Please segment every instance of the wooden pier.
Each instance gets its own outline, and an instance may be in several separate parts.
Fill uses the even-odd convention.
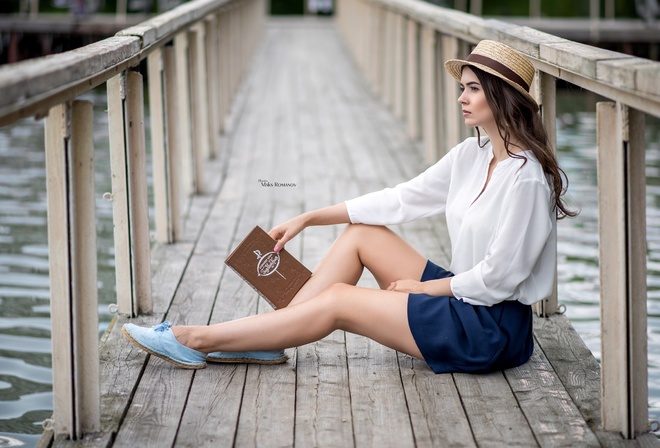
[[[440,446],[658,446],[648,422],[644,115],[660,117],[660,63],[573,42],[526,27],[454,11],[416,0],[339,0],[335,19],[268,19],[264,0],[193,0],[105,39],[73,51],[0,67],[0,127],[26,117],[44,117],[53,356],[53,418],[49,420],[40,446],[301,446]],[[291,360],[281,366],[212,365],[201,371],[180,370],[135,348],[121,336],[120,326],[129,320],[148,325],[167,319],[177,324],[208,324],[270,310],[222,261],[255,224],[267,228],[305,210],[328,205],[411,178],[468,135],[459,113],[457,82],[442,69],[442,61],[467,55],[472,45],[483,39],[500,40],[528,55],[538,73],[532,88],[551,142],[555,144],[557,79],[606,97],[597,107],[601,316],[601,366],[561,314],[556,293],[534,305],[539,316],[535,323],[536,348],[533,358],[521,367],[488,375],[434,375],[424,364],[356,336],[337,332],[317,343],[289,350]],[[118,314],[99,344],[93,158],[94,123],[83,93],[103,84],[107,90],[112,189],[117,307]],[[432,260],[447,265],[450,252],[442,219],[428,219],[395,228]],[[309,228],[287,248],[313,268],[341,229],[337,227]],[[151,173],[153,198],[147,194],[147,173]],[[361,284],[376,286],[367,275]],[[149,119],[149,140],[144,124]]]
[[[651,433],[633,440],[623,440],[619,433],[601,431],[599,365],[563,315],[535,320],[536,349],[531,360],[521,367],[487,375],[450,374],[436,375],[423,363],[355,335],[336,332],[319,342],[287,351],[291,360],[278,366],[211,365],[200,371],[182,370],[135,348],[123,338],[119,327],[128,320],[151,325],[166,319],[179,324],[206,324],[269,311],[268,306],[222,262],[231,250],[256,223],[267,228],[307,209],[324,206],[410,178],[427,166],[420,143],[408,139],[405,126],[373,95],[347,53],[332,22],[318,19],[270,19],[265,36],[233,106],[231,124],[215,159],[204,164],[205,193],[192,197],[184,218],[183,234],[175,244],[156,245],[152,251],[152,281],[153,314],[134,319],[118,316],[101,340],[101,431],[77,442],[54,439],[47,431],[41,446],[156,447],[246,446],[283,447],[462,447],[467,446],[618,447],[659,446]],[[448,264],[449,248],[442,219],[428,219],[395,228],[435,262]],[[335,227],[309,228],[287,247],[311,269],[341,230]],[[287,187],[265,186],[264,182],[295,184]],[[360,283],[375,287],[373,279],[366,275]]]

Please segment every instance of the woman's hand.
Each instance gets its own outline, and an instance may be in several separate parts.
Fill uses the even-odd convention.
[[[426,294],[432,296],[448,296],[452,297],[453,295],[451,288],[451,278],[443,278],[423,282],[407,279],[399,280],[392,282],[388,288],[388,290],[401,292],[422,294]]]
[[[269,236],[277,241],[274,249],[275,253],[284,248],[285,244],[301,232],[306,227],[305,220],[302,214],[275,227],[268,232]]]
[[[308,226],[337,224],[344,223],[349,223],[350,221],[346,207],[344,203],[340,203],[333,206],[327,207],[304,213],[281,224],[273,228],[268,233],[271,237],[277,241],[275,248],[276,252],[283,248],[287,242],[292,239]]]
[[[387,289],[388,291],[392,291],[408,293],[423,293],[423,283],[419,281],[408,279],[403,279],[391,283]]]

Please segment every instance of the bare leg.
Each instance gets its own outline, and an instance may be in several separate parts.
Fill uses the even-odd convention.
[[[180,327],[171,327],[178,341],[187,346],[203,352],[224,351],[243,351],[283,349],[317,341],[337,329],[347,331],[365,336],[391,348],[418,358],[422,358],[409,328],[407,316],[407,304],[408,294],[403,293],[365,288],[344,284],[334,284],[316,297],[293,306],[272,312],[208,326]]]
[[[319,295],[327,288],[336,283],[343,283],[355,285],[359,279],[365,267],[373,274],[381,288],[386,289],[392,281],[403,279],[419,279],[426,264],[426,259],[400,237],[386,227],[356,224],[352,224],[347,226],[315,269],[312,277],[303,287],[294,298],[289,306],[298,304]]]

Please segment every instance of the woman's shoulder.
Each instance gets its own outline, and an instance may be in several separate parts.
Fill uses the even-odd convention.
[[[469,137],[451,149],[450,154],[456,158],[466,161],[473,161],[479,158],[488,158],[491,151],[491,147],[490,140],[480,146],[477,137]]]
[[[536,181],[549,187],[548,179],[541,164],[532,151],[529,150],[521,152],[520,157],[515,157],[518,168],[516,171],[516,176],[519,181],[521,180]]]

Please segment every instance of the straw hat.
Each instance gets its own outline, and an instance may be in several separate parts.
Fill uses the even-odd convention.
[[[466,65],[473,66],[502,79],[521,93],[538,108],[536,101],[529,93],[530,88],[535,74],[534,68],[530,61],[520,53],[507,45],[492,40],[482,40],[465,60],[452,59],[445,62],[445,68],[454,78],[460,81],[462,69]]]

